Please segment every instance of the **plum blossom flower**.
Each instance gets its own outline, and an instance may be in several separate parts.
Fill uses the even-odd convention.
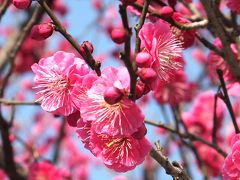
[[[80,103],[80,108],[81,116],[84,122],[92,121],[91,125],[95,132],[100,134],[104,133],[112,136],[121,135],[130,135],[135,132],[142,124],[144,120],[144,116],[141,111],[136,104],[127,97],[129,89],[129,75],[126,68],[121,68],[117,69],[112,67],[109,67],[102,71],[102,75],[93,83],[91,88],[87,90],[86,89],[86,93],[80,93],[78,98]],[[104,98],[104,93],[111,87],[117,88],[123,94],[119,100],[114,104],[106,102]]]
[[[28,180],[34,180],[45,179],[49,179],[62,180],[64,177],[64,172],[60,170],[52,164],[50,162],[46,161],[41,161],[43,162],[37,162],[30,165],[29,171]]]
[[[143,136],[139,138],[135,138],[132,136],[110,136],[106,134],[99,134],[97,133],[93,130],[91,134],[92,151],[96,156],[102,160],[107,167],[114,170],[118,172],[125,172],[134,169],[135,167],[143,162],[146,156],[149,152],[151,150],[151,146],[147,139]]]
[[[193,45],[195,39],[195,35],[196,31],[194,30],[181,30],[176,27],[172,26],[171,29],[172,31],[178,39],[182,42],[182,46],[185,48],[187,48]],[[184,18],[182,14],[177,12],[175,12],[172,17],[175,22],[182,24],[188,24],[192,22],[185,18]]]
[[[153,60],[151,67],[155,70],[157,74],[159,79],[162,81],[168,81],[172,76],[175,72],[183,68],[183,59],[181,58],[182,54],[182,44],[180,41],[172,32],[169,24],[161,20],[159,20],[154,23],[145,23],[139,33],[139,36],[141,40],[142,44],[142,46],[146,52],[147,52],[152,56]]]
[[[212,91],[207,91],[198,95],[196,98],[192,108],[190,112],[188,112],[184,113],[183,119],[187,126],[190,132],[192,132],[202,136],[203,137],[207,139],[210,139],[213,126],[212,119],[213,121],[214,103],[214,92]],[[225,106],[223,101],[219,99],[217,102],[216,114],[217,120],[217,129],[219,130],[221,127],[224,115]],[[219,131],[217,131],[217,137],[221,137],[219,133]]]
[[[4,170],[0,169],[0,179],[3,180],[7,180],[8,179],[6,174]]]
[[[195,143],[196,148],[201,159],[206,167],[207,171],[207,174],[210,176],[219,176],[220,174],[221,167],[223,163],[224,159],[222,155],[221,155],[215,150],[211,148],[206,145],[199,143]]]
[[[180,71],[175,74],[177,74],[177,78],[174,78],[174,80],[169,82],[163,83],[159,83],[154,89],[154,96],[160,104],[168,103],[174,106],[187,99],[187,93],[190,93],[190,91],[188,92],[190,86],[187,82],[187,80],[186,76],[183,71]]]
[[[228,155],[224,161],[223,167],[222,168],[222,172],[223,180],[239,180],[240,174],[240,134],[236,134],[232,139],[231,145],[232,149],[232,152],[228,154]]]
[[[240,14],[240,0],[227,0],[227,7],[233,11],[234,11],[239,14]]]
[[[72,91],[73,87],[78,83],[81,83],[82,79],[84,75],[88,74],[89,70],[83,59],[78,58],[73,54],[60,51],[51,56],[46,58],[42,58],[39,62],[32,65],[32,70],[36,75],[34,80],[36,84],[35,88],[40,89],[37,93],[38,98],[36,102],[41,102],[41,107],[46,111],[67,116],[74,112],[76,108],[74,101],[75,97]]]

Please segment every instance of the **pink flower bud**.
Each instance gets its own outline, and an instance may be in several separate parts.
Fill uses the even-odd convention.
[[[147,131],[147,130],[144,124],[139,128],[138,127],[138,131],[133,134],[132,133],[132,137],[134,137],[136,139],[141,139],[146,135]]]
[[[136,97],[138,100],[141,96],[142,98],[142,96],[144,93],[145,84],[140,80],[138,82],[137,80],[136,87]]]
[[[168,18],[172,16],[174,12],[172,8],[169,6],[163,6],[159,11],[159,12],[163,17]]]
[[[114,42],[118,44],[120,44],[124,43],[125,40],[127,36],[127,34],[125,30],[126,29],[120,28],[114,28],[111,32],[111,37]]]
[[[136,58],[136,62],[137,66],[141,68],[146,67],[150,67],[150,66],[152,62],[152,57],[149,53],[145,52],[141,52],[137,54]]]
[[[138,70],[138,74],[142,81],[148,84],[152,83],[157,77],[157,75],[155,71],[151,68],[142,68]]]
[[[88,49],[90,53],[93,53],[94,49],[92,44],[88,41],[84,41],[81,45],[80,48],[80,52],[81,50],[82,54],[86,54],[85,51],[86,50],[82,47],[87,46]]]
[[[142,97],[143,95],[147,94],[150,90],[149,86],[141,81],[142,80],[138,80],[136,84],[136,98],[138,99]]]
[[[119,102],[122,98],[123,97],[123,93],[117,88],[113,87],[109,87],[111,88],[106,89],[104,93],[104,99],[108,104],[112,105]]]
[[[30,35],[32,39],[40,41],[46,39],[52,35],[55,28],[53,24],[51,23],[44,23],[42,24],[34,25],[31,30],[31,31]]]
[[[21,9],[25,9],[29,8],[30,4],[31,6],[32,0],[12,0],[12,3],[16,8]]]

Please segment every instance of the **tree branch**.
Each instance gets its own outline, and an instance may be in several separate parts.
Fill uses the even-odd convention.
[[[77,41],[74,40],[74,39],[66,30],[61,24],[61,23],[55,15],[53,11],[50,8],[45,0],[38,0],[38,2],[43,8],[52,20],[54,24],[56,27],[56,31],[60,32],[68,41],[77,51],[83,58],[89,66],[91,69],[95,70],[98,76],[102,75],[101,74],[100,66],[101,66],[100,62],[96,62],[92,56],[91,53],[88,53],[84,54],[80,49],[80,47]]]
[[[172,176],[174,178],[172,179],[185,180],[190,180],[190,178],[184,170],[183,168],[178,162],[174,161],[171,163],[169,162],[168,157],[167,157],[162,153],[162,149],[159,142],[157,142],[156,145],[156,149],[153,148],[150,153],[151,156],[165,169],[166,173]]]

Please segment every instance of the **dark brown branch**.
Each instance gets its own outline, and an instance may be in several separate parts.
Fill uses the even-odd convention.
[[[2,141],[3,151],[4,157],[3,155],[4,161],[4,168],[6,172],[10,178],[10,179],[15,180],[25,180],[25,178],[17,172],[16,166],[14,161],[14,157],[13,148],[11,142],[12,141],[8,138],[10,137],[9,130],[9,126],[7,122],[4,119],[0,113],[0,130]]]
[[[217,140],[217,104],[218,96],[219,95],[215,94],[214,99],[214,103],[213,118],[213,123],[212,138],[212,143],[215,144],[216,144]]]
[[[228,156],[227,155],[227,153],[225,152],[218,146],[209,142],[202,138],[194,134],[188,133],[189,134],[179,132],[175,129],[171,127],[165,125],[161,123],[158,123],[154,121],[149,120],[145,120],[145,123],[158,127],[165,129],[170,132],[178,135],[182,138],[191,140],[192,141],[198,141],[214,149],[220,154],[224,157]]]
[[[183,168],[178,162],[174,161],[171,164],[169,161],[168,157],[167,157],[163,154],[162,149],[160,146],[159,142],[157,143],[156,144],[156,149],[153,148],[150,153],[150,154],[165,170],[167,174],[171,175],[174,179],[178,178],[180,180],[190,180],[190,178],[184,170]]]
[[[171,25],[176,27],[182,30],[185,30],[198,29],[207,27],[208,23],[208,20],[206,19],[204,19],[200,21],[194,22],[187,24],[181,24],[177,22],[176,22],[171,18],[167,18],[162,16],[162,15],[155,11],[150,9],[148,9],[148,13],[152,16],[154,16],[164,20],[171,24]],[[143,8],[143,6],[137,3],[134,3],[133,6],[137,9],[141,11]]]
[[[218,48],[213,44],[203,37],[201,37],[197,32],[195,35],[196,37],[204,46],[218,54],[218,55],[223,56],[223,54],[222,50],[221,50]]]
[[[0,98],[0,104],[3,103],[1,104],[10,105],[41,105],[39,103],[35,102],[25,102],[23,101],[9,100],[1,98]]]
[[[223,78],[223,74],[222,70],[218,69],[217,68],[217,72],[221,85],[224,95],[224,101],[227,107],[231,117],[235,130],[236,133],[239,133],[240,131],[236,120],[232,106],[230,100],[230,98],[229,98],[227,90],[224,79]]]
[[[56,16],[52,10],[51,10],[46,1],[42,0],[38,0],[38,2],[43,8],[49,16],[53,22],[56,27],[56,31],[60,32],[68,41],[77,51],[83,58],[89,66],[91,69],[95,70],[98,76],[102,75],[101,74],[100,65],[100,63],[95,61],[91,54],[92,53],[87,53],[87,55],[80,50],[80,47],[78,43],[66,30],[62,25],[61,23]]]
[[[128,19],[126,7],[127,6],[121,5],[119,7],[119,12],[121,16],[122,22],[124,28],[127,33],[127,35],[124,46],[124,53],[121,54],[121,58],[124,62],[125,65],[128,70],[130,77],[130,100],[131,98],[134,102],[136,98],[136,87],[137,75],[134,69],[131,59],[131,33],[132,35],[131,28],[129,27],[128,20]]]
[[[57,163],[60,153],[61,147],[60,148],[63,139],[65,136],[65,129],[66,121],[67,120],[63,119],[61,125],[58,136],[56,140],[55,145],[53,157],[53,162],[56,163]]]
[[[33,12],[22,26],[20,30],[19,31],[14,33],[9,39],[6,44],[1,50],[0,55],[0,71],[2,71],[6,63],[14,60],[18,51],[19,51],[25,39],[29,33],[29,32],[34,24],[38,22],[43,14],[43,11],[41,7],[40,6],[36,6]]]
[[[11,3],[11,0],[4,0],[1,5],[0,8],[0,22],[2,18],[8,8]]]
[[[220,18],[217,16],[215,11],[214,10],[215,4],[214,6],[213,1],[205,0],[201,0],[202,3],[205,8],[206,12],[208,16],[209,22],[209,27],[211,27],[214,32],[220,39],[222,43],[223,47],[223,56],[226,61],[229,65],[230,69],[234,75],[237,80],[240,81],[240,69],[238,64],[234,57],[234,56],[230,47],[231,41],[231,39],[229,39],[229,36],[224,28],[224,26]]]
[[[139,32],[141,29],[145,21],[146,16],[150,2],[152,0],[145,0],[144,3],[141,15],[138,23],[135,27],[136,37],[135,50],[135,54],[137,54],[140,50],[141,41],[139,37]]]

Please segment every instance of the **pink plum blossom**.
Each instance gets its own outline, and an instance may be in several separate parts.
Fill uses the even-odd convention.
[[[35,88],[39,89],[37,93],[38,98],[36,102],[41,102],[41,106],[44,110],[58,114],[61,114],[66,116],[71,114],[77,109],[74,103],[74,99],[76,98],[72,92],[74,85],[81,82],[83,76],[87,74],[89,70],[87,66],[83,60],[77,57],[73,54],[60,51],[51,56],[46,58],[42,58],[37,64],[32,65],[32,70],[36,75],[34,80],[36,84]]]
[[[192,132],[202,136],[203,137],[207,139],[211,138],[211,134],[213,126],[213,122],[214,102],[214,92],[212,91],[207,91],[198,95],[196,98],[192,108],[191,111],[184,114],[183,119],[187,126],[190,132]],[[217,122],[217,129],[219,130],[220,126],[221,127],[224,115],[225,106],[223,101],[220,99],[218,99],[217,104],[216,112]],[[218,132],[218,136],[220,139],[220,135]]]
[[[174,106],[185,100],[189,89],[189,86],[187,82],[186,76],[183,71],[180,71],[176,73],[177,76],[172,81],[164,83],[159,83],[154,89],[154,96],[160,104],[168,103]]]
[[[91,138],[92,148],[93,154],[94,154],[103,161],[104,164],[109,168],[114,170],[118,172],[125,172],[134,169],[135,167],[143,162],[146,156],[149,152],[151,150],[151,146],[147,139],[144,136],[140,139],[136,139],[132,136],[110,136],[106,134],[99,134],[94,131],[92,131]]]
[[[147,52],[152,56],[153,60],[152,67],[156,72],[160,81],[168,81],[172,76],[175,72],[183,68],[183,61],[181,57],[182,55],[182,44],[172,32],[169,24],[161,20],[159,20],[154,23],[145,23],[139,33],[139,36],[141,40],[142,46],[146,52]]]
[[[238,134],[236,134],[232,139],[231,146],[232,150],[228,155],[225,160],[223,165],[222,172],[223,180],[239,180],[240,174],[240,135]]]
[[[210,147],[206,145],[199,143],[195,143],[196,148],[200,157],[202,161],[206,167],[207,171],[207,174],[212,177],[213,176],[219,176],[220,174],[221,168],[224,161],[224,160],[223,156],[218,153],[217,151]]]
[[[62,180],[63,178],[63,173],[59,169],[49,162],[47,161],[43,161],[41,162],[37,162],[30,165],[28,179],[29,180],[49,179]]]
[[[129,86],[129,81],[130,81],[128,72],[126,68],[121,68],[117,69],[112,67],[109,67],[102,71],[102,75],[93,83],[91,88],[84,93],[80,93],[78,98],[80,103],[80,108],[81,116],[84,122],[92,121],[92,127],[97,133],[102,134],[102,133],[112,135],[110,136],[123,135],[130,135],[135,132],[142,124],[144,120],[144,116],[139,108],[133,101],[128,98]],[[123,96],[119,102],[112,104],[107,103],[104,99],[104,95],[105,91],[113,86],[118,89],[122,92]]]

